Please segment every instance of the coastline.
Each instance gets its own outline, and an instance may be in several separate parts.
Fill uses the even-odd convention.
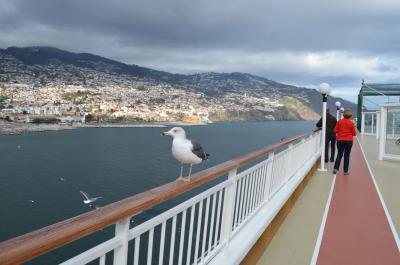
[[[172,126],[194,126],[207,125],[202,123],[194,123],[172,122],[148,123],[99,123],[79,124],[70,126],[65,124],[42,124],[20,123],[0,121],[0,135],[20,135],[26,133],[35,132],[54,131],[73,130],[81,128],[160,128]]]
[[[53,131],[70,130],[77,129],[75,128],[77,127],[73,126],[54,124],[38,124],[22,123],[6,122],[0,121],[0,135],[20,135],[24,133],[35,132]]]
[[[82,124],[76,125],[76,127],[89,128],[160,128],[172,126],[194,126],[207,125],[204,123],[195,123],[173,122],[155,122],[153,123],[94,123]]]

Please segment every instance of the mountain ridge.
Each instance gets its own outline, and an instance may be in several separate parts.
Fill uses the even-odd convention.
[[[110,79],[115,79],[117,83],[135,84],[140,83],[147,85],[166,85],[195,93],[202,93],[208,98],[219,99],[233,95],[244,95],[249,98],[261,99],[266,98],[279,102],[289,102],[283,99],[291,98],[292,109],[283,104],[283,108],[278,106],[276,111],[287,112],[287,119],[303,119],[301,113],[296,113],[295,105],[308,107],[314,112],[313,119],[321,112],[321,96],[319,92],[313,89],[288,85],[271,80],[267,78],[247,73],[236,72],[226,73],[209,72],[192,74],[176,74],[144,67],[134,64],[128,64],[89,53],[75,53],[48,46],[34,46],[30,47],[9,47],[5,49],[0,49],[0,82],[6,83],[23,81],[40,86],[55,82],[67,84],[71,83],[85,85],[91,82],[90,75],[105,75]],[[335,108],[334,101],[339,100],[347,107],[356,111],[355,104],[339,98],[329,97],[328,105],[331,110]],[[256,104],[255,111],[269,113]],[[7,63],[14,65],[7,68]],[[274,117],[280,115],[272,113]],[[241,104],[237,101],[236,106]],[[305,111],[311,113],[309,109]]]

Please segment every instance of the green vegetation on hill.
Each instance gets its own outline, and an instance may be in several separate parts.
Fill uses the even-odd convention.
[[[4,95],[1,95],[0,93],[0,110],[6,108],[5,99],[6,101],[7,99],[9,98]]]
[[[50,124],[56,124],[60,122],[60,120],[56,118],[36,118],[34,119],[33,119],[32,123],[37,124],[43,124],[41,123]]]
[[[283,98],[279,100],[279,103],[283,105],[288,108],[292,108],[295,104],[294,98],[285,96],[284,98],[283,96]]]
[[[292,116],[298,117],[299,119],[310,120],[316,120],[320,117],[319,116],[311,106],[293,97],[287,96],[285,96],[279,100],[279,103],[282,104],[287,111]]]

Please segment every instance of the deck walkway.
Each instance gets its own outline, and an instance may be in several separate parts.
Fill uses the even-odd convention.
[[[382,204],[358,141],[354,141],[351,159],[350,175],[344,176],[342,170],[337,174],[335,186],[333,192],[322,240],[317,261],[317,265],[331,265],[335,264],[348,265],[367,264],[376,265],[374,264],[396,265],[400,264],[400,254]]]
[[[267,265],[271,264],[290,265],[316,265],[343,264],[372,264],[400,264],[400,253],[396,243],[386,215],[358,141],[355,139],[350,162],[350,175],[344,177],[341,164],[341,171],[337,174],[335,183],[332,183],[332,163],[328,163],[328,172],[316,172],[291,211],[284,221],[261,258],[256,265]],[[367,159],[386,204],[394,224],[393,228],[399,232],[400,224],[400,194],[398,190],[400,179],[398,175],[400,168],[399,162],[381,161],[377,160],[377,140],[371,136],[361,136],[359,139]],[[318,235],[326,204],[327,206],[327,219],[325,225],[321,230],[321,246],[317,242]],[[331,182],[334,186],[330,205],[327,205],[331,184]]]
[[[329,170],[325,172],[316,171],[310,180],[288,215],[283,222],[262,256],[256,265],[310,265],[310,261],[313,254],[319,231],[322,218],[332,184],[333,179],[332,168],[332,162],[327,165]]]
[[[398,234],[400,234],[400,194],[399,190],[400,186],[400,162],[396,161],[384,160],[383,161],[378,159],[378,151],[379,141],[373,136],[359,136],[358,138],[360,142],[365,155],[372,172],[382,195],[391,217]]]

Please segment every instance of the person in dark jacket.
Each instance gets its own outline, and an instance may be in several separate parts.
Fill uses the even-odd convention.
[[[335,151],[336,135],[334,131],[337,122],[336,118],[331,115],[328,108],[326,118],[326,127],[325,148],[325,157],[324,155],[325,162],[334,162],[335,158]],[[317,122],[316,126],[319,128],[322,128],[322,116],[321,119]],[[329,144],[330,142],[331,153],[330,160],[329,157]]]

